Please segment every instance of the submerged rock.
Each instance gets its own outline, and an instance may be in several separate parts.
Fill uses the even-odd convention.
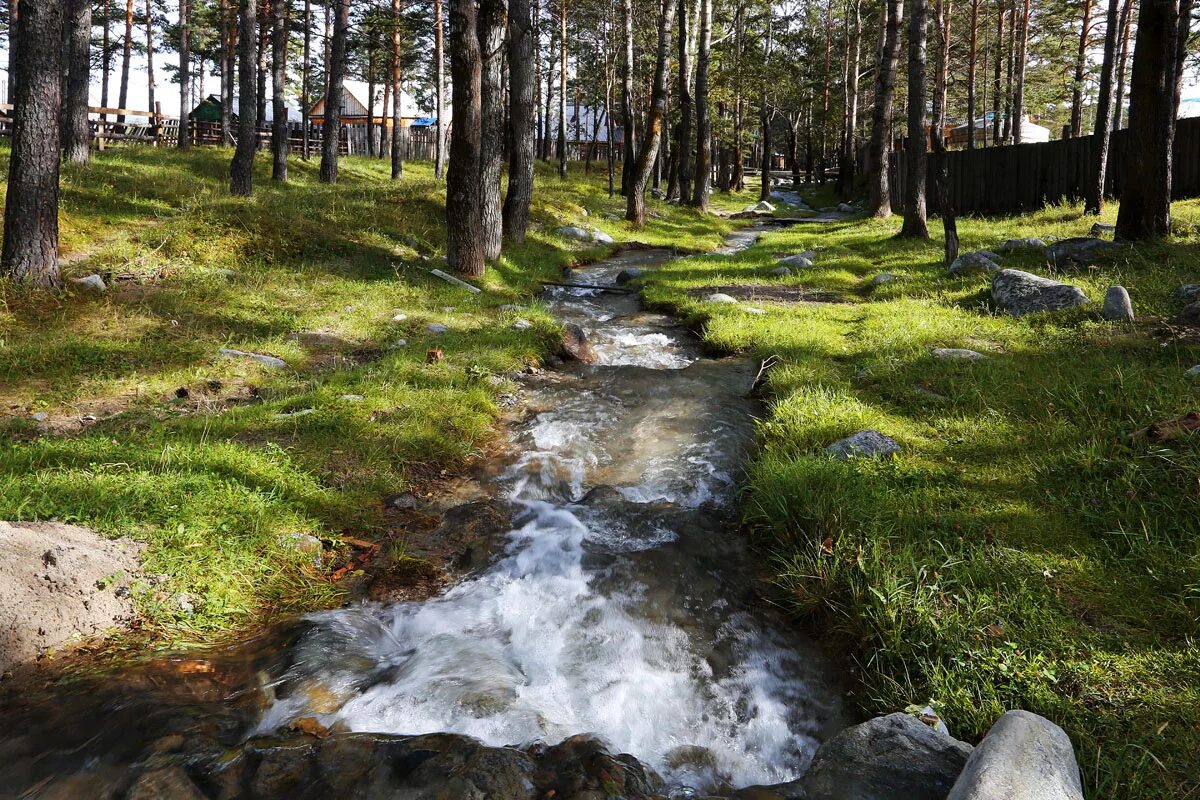
[[[206,800],[205,796],[180,767],[171,766],[150,770],[141,774],[126,795],[126,800]]]
[[[840,440],[826,447],[825,452],[840,460],[846,460],[859,457],[884,457],[897,454],[902,451],[900,445],[893,439],[874,430],[865,430]]]
[[[1133,321],[1135,317],[1130,296],[1127,290],[1121,286],[1115,286],[1108,289],[1105,296],[1102,309],[1102,316],[1108,321]]]
[[[1091,303],[1083,291],[1075,286],[1062,283],[1014,269],[1002,269],[993,278],[991,294],[993,300],[1001,310],[1018,317],[1026,314],[1070,308]]]
[[[936,731],[908,714],[893,713],[841,731],[818,749],[811,766],[802,781],[809,800],[944,800],[971,753],[971,746]],[[997,800],[1005,795],[992,796]]]
[[[566,323],[563,327],[560,340],[559,354],[565,358],[590,363],[596,361],[597,355],[589,341],[583,328],[574,323]]]
[[[1060,727],[1041,716],[1025,711],[1010,711],[1001,717],[971,754],[946,800],[1080,800],[1083,796],[1079,771],[1071,741]]]

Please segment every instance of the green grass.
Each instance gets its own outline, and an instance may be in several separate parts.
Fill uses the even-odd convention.
[[[726,223],[653,201],[650,225],[638,232],[607,216],[623,210],[621,197],[609,199],[599,171],[585,177],[579,164],[565,183],[540,168],[530,236],[490,268],[477,297],[427,274],[444,252],[443,187],[424,163],[407,164],[403,182],[392,183],[383,160],[344,159],[338,186],[317,182],[316,164],[292,160],[290,185],[272,185],[267,157],[259,158],[253,199],[230,198],[226,188],[230,150],[203,148],[184,154],[172,150],[114,149],[64,174],[61,222],[69,277],[96,272],[112,277],[107,294],[33,292],[0,284],[0,519],[63,519],[147,542],[146,573],[165,577],[136,591],[148,627],[163,642],[201,641],[284,612],[336,603],[341,591],[326,578],[350,558],[341,536],[370,537],[386,532],[381,498],[408,489],[428,490],[476,460],[496,440],[497,396],[512,387],[501,378],[540,360],[555,346],[558,326],[532,296],[564,266],[603,255],[608,248],[579,246],[553,234],[559,224],[592,224],[622,239],[708,250],[721,241]],[[288,533],[309,533],[329,543],[323,567],[285,544]],[[217,356],[220,347],[271,354],[288,362],[280,371]],[[345,344],[322,351],[295,340],[295,334],[316,329],[335,333]],[[427,365],[426,350],[441,347],[445,360]],[[426,332],[431,321],[450,326],[443,336]],[[530,331],[511,328],[519,316],[535,322]],[[499,311],[507,303],[524,303],[528,311]],[[190,596],[193,611],[180,609],[180,592]],[[35,411],[51,415],[45,427],[32,420]],[[93,426],[78,424],[85,413],[99,419]]]
[[[1183,305],[1170,294],[1179,283],[1200,281],[1200,202],[1176,203],[1178,238],[1141,248],[1099,268],[1065,276],[1098,301],[1115,282],[1129,287],[1140,321],[1134,325],[1105,323],[1092,308],[1017,320],[989,308],[986,276],[948,277],[941,265],[940,225],[933,243],[895,241],[898,219],[796,227],[766,236],[753,248],[732,258],[690,258],[668,265],[647,280],[646,297],[703,322],[706,340],[715,348],[780,359],[770,374],[770,414],[760,427],[761,446],[747,477],[743,506],[785,604],[839,636],[854,654],[861,679],[857,701],[867,711],[887,711],[932,701],[959,736],[977,740],[1006,708],[1029,708],[1065,726],[1076,746],[1089,798],[1180,798],[1200,796],[1200,647],[1200,435],[1159,445],[1132,445],[1129,432],[1197,408],[1200,383],[1183,372],[1200,361],[1200,348],[1173,340],[1159,324]],[[964,249],[988,248],[1009,237],[1085,235],[1092,222],[1074,206],[1014,218],[959,221]],[[756,302],[766,316],[705,302],[697,287],[755,283],[805,286],[843,294],[848,303],[821,305]],[[905,449],[895,460],[839,462],[821,453],[823,445],[868,427],[896,438]],[[782,279],[769,275],[777,255],[817,249],[814,269]],[[941,361],[929,355],[933,347],[967,347],[989,355],[981,362]],[[1046,272],[1035,256],[1006,258],[1005,265]],[[902,278],[871,291],[869,278],[884,271]]]

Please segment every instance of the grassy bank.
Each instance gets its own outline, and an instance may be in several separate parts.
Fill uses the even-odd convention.
[[[706,339],[716,347],[780,359],[770,374],[771,407],[747,481],[744,507],[785,602],[839,634],[855,653],[862,680],[858,702],[867,710],[889,710],[931,701],[960,737],[980,737],[1005,708],[1028,708],[1063,724],[1076,744],[1089,798],[1180,798],[1200,795],[1200,648],[1200,434],[1161,444],[1132,444],[1127,436],[1140,427],[1196,409],[1200,384],[1183,372],[1200,361],[1200,350],[1160,324],[1183,304],[1170,295],[1181,282],[1200,282],[1200,202],[1177,203],[1180,237],[1169,243],[1143,247],[1098,269],[1067,275],[1096,301],[1116,282],[1128,287],[1140,317],[1135,325],[1102,322],[1097,307],[1015,320],[988,307],[988,276],[950,277],[941,266],[940,229],[933,243],[895,242],[898,220],[806,225],[767,235],[752,249],[731,258],[692,258],[669,264],[647,281],[647,298],[703,320]],[[1075,208],[1057,208],[1014,219],[960,221],[964,249],[992,247],[1008,237],[1085,235],[1092,223]],[[803,287],[833,293],[826,304],[752,301],[765,315],[703,301],[706,287],[745,284]],[[862,429],[876,429],[900,441],[904,452],[895,460],[839,462],[823,454],[822,446]],[[771,276],[777,256],[816,249],[815,266],[792,278]],[[929,353],[935,347],[966,347],[988,355],[981,361],[941,361]],[[1037,256],[1006,258],[1004,264],[1046,274]],[[899,279],[872,289],[869,279],[886,271]]]
[[[530,297],[565,265],[602,255],[607,249],[577,245],[554,234],[556,226],[573,222],[599,227],[617,238],[709,249],[721,240],[723,222],[657,203],[648,228],[635,234],[609,216],[621,208],[622,198],[609,199],[599,172],[587,178],[577,166],[568,182],[540,172],[529,239],[489,270],[477,297],[428,275],[444,251],[443,188],[426,164],[409,164],[403,182],[392,183],[383,160],[346,158],[337,187],[318,184],[315,164],[293,160],[291,184],[271,185],[265,156],[258,162],[256,197],[233,199],[227,193],[229,151],[202,147],[187,154],[153,149],[113,150],[64,175],[61,219],[67,278],[100,272],[110,288],[98,295],[72,285],[63,293],[30,292],[0,283],[0,519],[60,519],[148,542],[144,569],[158,581],[135,592],[147,626],[171,641],[199,639],[281,612],[335,603],[341,594],[328,575],[354,555],[341,537],[369,538],[384,532],[381,498],[408,489],[426,490],[465,467],[494,441],[498,396],[511,389],[504,377],[542,358],[556,343],[557,325]],[[315,535],[327,548],[318,569],[288,534]],[[282,358],[287,367],[272,370],[248,359],[219,357],[223,347]],[[445,359],[427,364],[429,348],[440,348]],[[526,331],[511,327],[518,317],[535,323]],[[529,306],[518,312],[500,310],[512,302]],[[445,334],[430,333],[431,322],[448,326]]]

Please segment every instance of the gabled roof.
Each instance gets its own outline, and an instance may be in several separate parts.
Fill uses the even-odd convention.
[[[341,116],[346,117],[365,117],[368,113],[366,106],[347,88],[343,87]],[[310,111],[310,116],[324,117],[325,113],[325,97],[321,97],[312,107]]]

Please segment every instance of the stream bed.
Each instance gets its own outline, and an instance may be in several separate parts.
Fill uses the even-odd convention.
[[[790,781],[802,774],[819,742],[845,723],[835,671],[820,647],[777,618],[755,592],[755,572],[734,512],[739,471],[751,446],[757,405],[750,395],[758,365],[743,358],[704,358],[697,339],[669,316],[647,312],[634,295],[558,287],[543,298],[558,317],[583,328],[597,358],[522,379],[521,416],[511,427],[511,448],[485,470],[488,491],[511,506],[514,522],[499,556],[437,597],[423,602],[367,603],[306,616],[206,661],[210,668],[180,669],[186,655],[92,685],[86,681],[12,711],[21,733],[0,738],[0,797],[40,797],[42,788],[78,778],[95,788],[110,779],[119,798],[130,763],[141,763],[163,737],[202,735],[229,745],[313,719],[328,730],[411,736],[446,732],[471,736],[490,746],[542,747],[587,733],[613,753],[626,753],[661,777],[671,797],[689,797]],[[673,257],[667,250],[631,250],[574,272],[576,282],[611,286],[623,268],[651,269]]]

